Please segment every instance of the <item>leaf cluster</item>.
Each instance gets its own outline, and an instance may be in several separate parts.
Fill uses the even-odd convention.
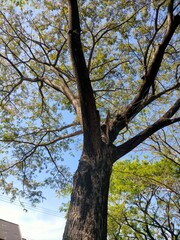
[[[178,165],[171,162],[166,158],[162,158],[160,161],[150,162],[146,159],[141,161],[137,159],[133,161],[124,160],[126,161],[120,161],[114,166],[111,181],[109,200],[109,218],[108,222],[109,226],[108,235],[109,233],[109,239],[125,239],[129,238],[140,239],[169,239],[167,238],[177,239],[180,233],[179,228],[179,199],[179,175],[177,175]]]

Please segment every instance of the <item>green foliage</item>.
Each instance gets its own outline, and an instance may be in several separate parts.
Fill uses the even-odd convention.
[[[179,231],[179,222],[180,218],[179,213],[179,189],[178,185],[180,178],[176,173],[179,166],[164,158],[157,162],[151,162],[147,160],[121,161],[114,165],[111,181],[109,200],[109,210],[108,229],[109,239],[125,239],[129,238],[140,239],[164,239],[172,237],[172,239],[178,239]]]
[[[2,0],[2,3],[15,5],[18,6],[23,6],[26,2],[27,4],[27,0]]]
[[[3,189],[8,186],[6,190],[14,196],[19,193],[30,198],[35,195],[36,189],[38,198],[40,189],[49,185],[56,189],[64,191],[71,181],[71,173],[69,172],[67,151],[73,154],[74,148],[74,142],[83,139],[75,137],[80,134],[81,127],[78,121],[77,112],[65,89],[70,91],[74,101],[78,101],[77,87],[70,60],[67,36],[68,32],[67,1],[54,0],[50,1],[45,0],[39,1],[11,0],[13,1],[1,1],[0,24],[0,124],[0,144],[1,162],[0,177],[5,184],[0,185]],[[118,112],[122,113],[126,107],[135,96],[139,89],[139,85],[143,82],[142,77],[152,62],[156,47],[161,41],[167,26],[166,16],[167,10],[167,5],[166,1],[160,6],[157,25],[161,29],[155,32],[155,16],[157,12],[159,1],[140,0],[136,1],[102,1],[98,0],[92,1],[79,0],[81,27],[81,36],[84,53],[90,76],[98,109],[103,122],[108,110],[110,111],[112,119]],[[115,143],[121,143],[138,133],[159,118],[173,102],[178,93],[177,88],[169,89],[177,84],[179,60],[179,43],[177,31],[168,47],[156,81],[156,92],[168,91],[149,105],[130,122],[125,131],[120,133]],[[128,184],[136,194],[145,188],[145,181],[139,178],[139,185],[135,185],[129,180]],[[21,183],[21,187],[11,185],[12,181],[7,178],[11,175]],[[149,175],[144,162],[143,170],[140,174]],[[137,160],[131,168],[138,169],[140,164]],[[124,191],[129,191],[124,184]],[[151,90],[147,98],[152,96]],[[154,144],[152,139],[148,145]],[[179,1],[174,1],[176,5]]]

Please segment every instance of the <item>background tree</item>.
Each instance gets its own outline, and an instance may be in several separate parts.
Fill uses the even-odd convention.
[[[31,1],[20,8],[1,2],[0,29],[1,93],[1,157],[1,186],[6,192],[30,198],[32,202],[37,202],[42,196],[42,187],[48,185],[61,190],[65,189],[70,180],[70,174],[66,165],[61,162],[65,150],[71,151],[74,137],[83,134],[82,154],[73,181],[73,188],[68,216],[63,239],[106,239],[107,233],[107,207],[109,184],[113,164],[120,158],[134,149],[159,130],[176,123],[180,121],[177,112],[180,106],[180,99],[178,99],[179,77],[179,48],[178,27],[180,23],[179,8],[179,2],[175,0],[163,1],[147,1],[143,0],[135,1],[77,1],[73,0],[65,1]],[[22,187],[13,186],[13,178],[17,178],[22,183]],[[154,141],[148,140],[147,144],[152,145]]]
[[[180,198],[179,191],[179,171],[178,165],[176,165],[168,159],[164,157],[160,161],[152,163],[146,160],[140,161],[137,159],[132,162],[128,161],[122,162],[118,162],[114,167],[111,182],[109,202],[109,208],[108,231],[109,239],[178,239],[180,235],[179,222],[180,218],[179,211],[180,208],[179,203]]]

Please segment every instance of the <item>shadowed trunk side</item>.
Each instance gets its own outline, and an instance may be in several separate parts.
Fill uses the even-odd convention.
[[[97,156],[92,156],[88,157],[87,155],[83,154],[80,161],[79,166],[75,174],[74,179],[73,189],[67,221],[64,233],[63,240],[71,240],[69,239],[78,240],[103,240],[107,239],[107,212],[108,194],[110,177],[111,173],[112,165],[111,163],[107,164],[108,160],[107,161],[108,154],[100,154]]]

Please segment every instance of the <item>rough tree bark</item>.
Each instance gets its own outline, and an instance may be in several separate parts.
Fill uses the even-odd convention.
[[[74,72],[77,81],[81,110],[81,115],[83,132],[84,136],[83,153],[80,160],[79,166],[75,174],[74,179],[73,190],[70,207],[68,215],[68,219],[63,238],[64,240],[77,239],[106,239],[107,233],[107,204],[109,183],[112,165],[109,161],[109,153],[110,149],[101,140],[101,135],[99,114],[96,108],[95,102],[87,68],[82,50],[80,38],[80,27],[78,10],[77,1],[69,0],[69,45]]]
[[[112,165],[109,161],[109,163],[105,160],[109,159],[108,155],[108,151],[105,146],[99,153],[98,155],[87,156],[87,154],[83,154],[80,160],[80,163],[74,177],[74,184],[70,207],[68,216],[68,220],[66,226],[63,239],[106,239],[107,235],[107,206],[109,183]]]
[[[78,88],[81,113],[80,117],[83,131],[84,140],[83,147],[83,151],[78,168],[74,176],[73,188],[66,226],[64,231],[63,240],[105,240],[107,237],[107,208],[109,184],[112,166],[115,161],[129,152],[158,130],[180,120],[180,118],[171,118],[178,110],[180,106],[180,99],[176,101],[174,105],[156,122],[120,146],[114,146],[113,143],[120,131],[126,127],[126,123],[136,116],[142,109],[153,101],[157,97],[146,98],[151,88],[153,88],[155,79],[161,65],[165,50],[175,31],[180,23],[180,15],[173,16],[173,1],[169,1],[168,14],[168,25],[167,30],[162,41],[155,52],[153,60],[150,67],[145,74],[143,78],[143,82],[137,94],[131,104],[127,106],[125,111],[117,114],[110,124],[109,133],[109,142],[103,142],[101,135],[101,127],[99,114],[97,110],[89,75],[83,53],[80,36],[81,33],[77,0],[68,0],[69,8],[69,29],[68,36],[69,46],[74,73]]]

